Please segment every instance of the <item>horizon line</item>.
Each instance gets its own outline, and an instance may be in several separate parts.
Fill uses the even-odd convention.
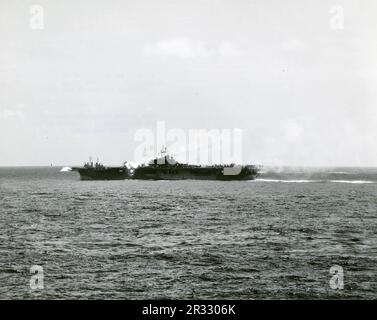
[[[283,167],[290,168],[377,168],[377,165],[294,165],[290,164],[276,165],[270,165],[254,164],[252,165],[259,166],[269,168],[279,168]],[[37,167],[41,168],[68,167],[72,167],[83,166],[81,165],[74,165],[60,164],[58,165],[0,165],[0,168],[25,168],[30,167],[28,168]],[[105,165],[108,166],[117,166],[113,164],[108,164],[110,165]],[[212,164],[201,164],[204,165],[214,165]]]

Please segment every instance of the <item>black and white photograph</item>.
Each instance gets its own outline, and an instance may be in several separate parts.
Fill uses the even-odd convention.
[[[140,316],[176,318],[180,315],[218,315],[237,316],[237,300],[376,300],[377,291],[377,2],[373,0],[98,0],[0,0],[0,300],[149,300],[137,310]],[[183,309],[160,301],[204,301],[198,305],[187,303]]]

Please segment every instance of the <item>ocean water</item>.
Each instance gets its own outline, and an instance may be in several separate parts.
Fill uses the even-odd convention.
[[[225,299],[351,299],[377,298],[377,168],[266,169],[256,181],[232,182],[198,181],[80,181],[76,172],[59,172],[62,167],[29,168],[0,168],[0,299],[68,298],[89,299],[188,299],[192,298]],[[34,264],[43,267],[43,289],[33,291],[30,287],[30,269]],[[336,265],[343,269],[343,289],[332,289],[330,268]]]

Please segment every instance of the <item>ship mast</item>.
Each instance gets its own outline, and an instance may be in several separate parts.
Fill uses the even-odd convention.
[[[160,152],[161,156],[162,156],[167,153],[167,149],[166,146],[163,146]]]
[[[156,157],[158,158],[156,160],[158,164],[166,164],[167,162],[167,158],[166,153],[167,155],[167,150],[166,146],[163,146],[160,152],[160,157]]]

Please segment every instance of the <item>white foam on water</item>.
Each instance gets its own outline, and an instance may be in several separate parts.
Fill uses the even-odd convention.
[[[272,179],[254,179],[256,180],[251,180],[249,181],[266,182],[285,183],[308,183],[321,182],[326,183],[324,182],[337,183],[343,183],[362,184],[367,184],[376,183],[375,181],[361,180],[290,180]]]
[[[61,169],[60,172],[67,172],[72,171],[72,168],[70,167],[65,167]]]
[[[353,174],[350,172],[336,171],[332,171],[327,173],[331,174]]]
[[[274,182],[291,183],[307,183],[316,182],[320,182],[320,180],[289,180],[271,179],[258,179],[254,180],[250,180],[252,181],[269,182]]]
[[[375,183],[374,181],[360,180],[330,180],[330,182],[337,183],[347,183],[362,184],[366,184]]]

